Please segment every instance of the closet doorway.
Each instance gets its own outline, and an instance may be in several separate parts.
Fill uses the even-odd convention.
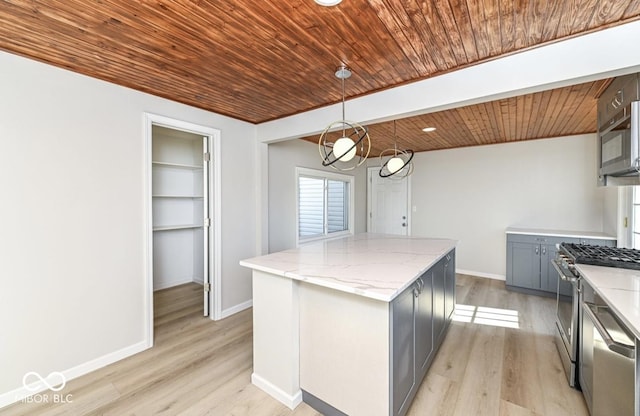
[[[220,259],[219,192],[219,130],[154,115],[146,114],[148,175],[149,251],[147,284],[150,307],[149,314],[149,339],[153,341],[153,292],[183,285],[200,285],[202,289],[202,315],[215,319],[219,316]]]

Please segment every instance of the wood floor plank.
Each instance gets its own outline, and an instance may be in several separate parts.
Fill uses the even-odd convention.
[[[519,406],[502,399],[500,409],[500,416],[536,416],[540,414],[536,413],[529,409]]]
[[[292,411],[251,384],[252,360],[252,310],[243,311],[217,323],[201,316],[202,286],[190,284],[155,292],[154,296],[155,316],[155,336],[153,348],[71,381],[65,387],[64,394],[73,394],[73,402],[62,404],[17,404],[0,410],[0,416],[102,415],[259,416],[289,415],[318,416],[317,412],[304,403]],[[580,392],[569,388],[553,340],[555,302],[551,299],[505,291],[504,282],[458,274],[456,284],[458,309],[444,341],[408,412],[409,416],[477,415],[482,416],[589,416]]]
[[[455,414],[455,408],[459,395],[460,386],[459,383],[437,373],[429,371],[408,412],[408,416],[436,415],[441,416],[451,416]]]

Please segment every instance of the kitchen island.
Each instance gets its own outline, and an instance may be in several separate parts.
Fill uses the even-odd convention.
[[[253,269],[254,366],[251,382],[293,409],[303,400],[324,414],[373,415],[402,415],[406,413],[417,390],[443,339],[455,305],[455,240],[368,234],[359,235],[307,244],[298,248],[241,261],[242,265]]]

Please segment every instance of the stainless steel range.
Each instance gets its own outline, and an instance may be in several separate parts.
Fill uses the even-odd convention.
[[[556,258],[552,262],[559,275],[557,291],[556,332],[556,343],[569,383],[573,387],[579,388],[578,373],[578,354],[580,299],[580,275],[574,264],[584,264],[640,270],[640,250],[621,248],[567,243],[563,243],[558,246]]]

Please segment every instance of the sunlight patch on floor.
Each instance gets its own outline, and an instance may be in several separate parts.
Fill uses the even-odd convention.
[[[452,320],[457,322],[472,323],[484,325],[495,326],[510,328],[519,329],[519,318],[518,311],[505,309],[469,305],[457,304],[456,305]]]

